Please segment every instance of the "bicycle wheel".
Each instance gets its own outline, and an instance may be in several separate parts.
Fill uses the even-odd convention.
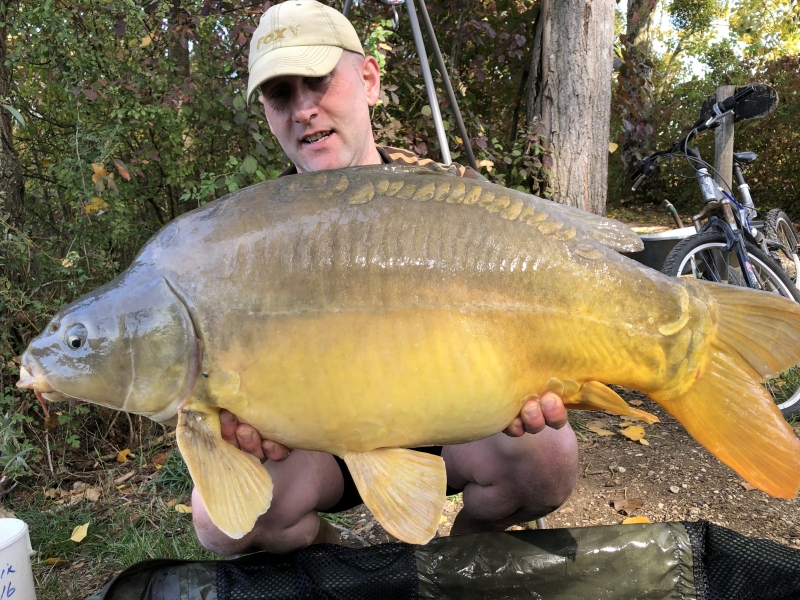
[[[764,233],[768,241],[778,242],[784,249],[771,249],[770,254],[788,274],[793,282],[797,283],[797,268],[792,255],[797,254],[800,237],[790,218],[782,209],[772,209],[767,214],[764,220]]]
[[[661,271],[670,276],[691,277],[730,285],[745,286],[745,276],[735,251],[725,252],[726,240],[724,233],[707,232],[688,237],[676,245],[666,259]],[[749,242],[745,242],[746,252],[755,272],[756,277],[764,290],[781,295],[800,303],[800,294],[792,281],[776,262],[759,248]],[[765,382],[765,386],[786,418],[800,414],[800,365],[788,369],[778,377]]]

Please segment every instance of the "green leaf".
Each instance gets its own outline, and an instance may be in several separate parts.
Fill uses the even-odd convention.
[[[427,116],[431,116],[432,112],[430,106],[426,105],[422,107],[421,111],[423,115]]]
[[[24,128],[25,125],[25,121],[21,113],[15,108],[7,104],[2,104],[2,106],[8,110]]]
[[[249,155],[243,160],[240,169],[245,173],[249,175],[253,175],[256,171],[258,167],[257,160],[253,156]]]

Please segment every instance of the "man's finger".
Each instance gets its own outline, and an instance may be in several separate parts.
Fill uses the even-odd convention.
[[[221,409],[219,415],[222,439],[238,448],[240,447],[237,439],[236,432],[239,422],[235,415],[233,415],[229,410]]]
[[[279,462],[287,459],[291,451],[285,446],[272,440],[263,440],[262,445],[262,449],[267,459]]]
[[[240,424],[236,431],[236,436],[240,449],[254,456],[261,461],[265,460],[265,456],[262,447],[262,439],[260,434],[256,429],[249,425],[245,424]]]
[[[539,402],[540,409],[544,416],[544,420],[547,426],[555,429],[559,429],[567,423],[568,418],[566,409],[560,396],[552,392],[547,392],[540,397]]]
[[[539,400],[531,399],[526,402],[521,409],[520,413],[525,429],[528,433],[537,433],[543,430],[547,424],[544,416],[540,407]]]
[[[525,427],[521,418],[517,416],[506,429],[502,430],[505,434],[511,437],[521,437],[525,432]]]

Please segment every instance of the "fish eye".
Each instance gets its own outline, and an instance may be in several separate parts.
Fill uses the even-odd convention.
[[[85,343],[87,339],[88,333],[84,325],[79,323],[73,325],[67,330],[65,338],[68,346],[73,349],[80,349]]]

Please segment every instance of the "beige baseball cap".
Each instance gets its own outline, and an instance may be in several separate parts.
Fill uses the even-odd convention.
[[[254,93],[263,82],[276,77],[290,75],[317,77],[330,73],[339,61],[345,49],[364,55],[364,51],[354,27],[346,17],[336,10],[314,0],[288,0],[282,3],[271,6],[262,16],[251,41],[249,58],[248,103],[252,100]]]

